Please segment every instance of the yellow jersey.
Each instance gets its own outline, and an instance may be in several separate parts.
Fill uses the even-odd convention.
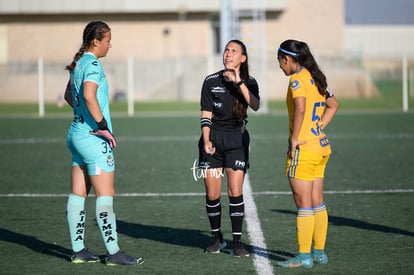
[[[290,77],[286,100],[288,110],[289,122],[289,142],[291,139],[293,127],[294,105],[294,99],[297,97],[306,97],[306,108],[302,125],[299,135],[298,140],[307,142],[299,146],[301,150],[312,151],[327,157],[331,152],[330,144],[323,130],[320,128],[322,124],[321,117],[325,109],[326,103],[326,96],[322,96],[319,92],[309,71],[304,68],[302,68]]]

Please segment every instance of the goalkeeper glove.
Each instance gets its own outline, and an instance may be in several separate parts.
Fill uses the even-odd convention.
[[[104,118],[99,122],[97,122],[98,126],[99,129],[94,131],[90,131],[90,134],[95,135],[101,137],[106,140],[109,144],[111,148],[115,148],[117,145],[116,139],[115,138],[108,128],[105,118]]]

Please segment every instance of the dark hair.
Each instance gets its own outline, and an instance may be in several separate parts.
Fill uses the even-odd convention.
[[[65,69],[71,71],[75,68],[76,64],[76,63],[82,56],[92,43],[94,39],[102,40],[103,39],[106,32],[110,31],[110,30],[109,26],[105,23],[101,21],[93,21],[89,23],[88,23],[85,28],[83,32],[83,41],[81,46],[77,53],[75,55],[71,64],[66,66]]]
[[[247,49],[245,45],[242,41],[235,39],[229,41],[226,45],[226,48],[229,43],[234,43],[239,44],[242,50],[242,55],[246,56],[246,61],[240,64],[240,77],[243,82],[247,85],[249,78],[249,73],[248,58]],[[236,117],[239,121],[244,120],[247,116],[247,104],[243,102],[241,102],[236,96],[236,98],[233,109]]]
[[[320,94],[324,96],[326,95],[327,85],[327,80],[325,75],[320,69],[311,52],[308,46],[305,42],[294,40],[286,40],[280,44],[278,52],[278,56],[284,56],[288,55],[290,56],[309,71],[317,87]]]

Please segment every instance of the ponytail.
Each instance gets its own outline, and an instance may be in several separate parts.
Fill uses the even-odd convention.
[[[110,30],[109,26],[105,23],[101,21],[93,21],[89,23],[88,23],[83,32],[83,41],[81,46],[77,53],[75,55],[72,62],[64,68],[69,71],[73,71],[76,66],[78,60],[79,60],[92,44],[94,39],[102,40],[106,32],[110,31]]]
[[[80,59],[87,49],[88,45],[83,43],[80,48],[78,52],[75,55],[71,64],[68,65],[64,68],[69,71],[71,71],[70,72],[74,70],[75,67],[78,60]]]
[[[290,56],[309,71],[317,87],[320,94],[324,96],[326,95],[327,86],[327,80],[325,75],[320,69],[311,52],[308,46],[305,42],[294,40],[285,40],[280,46],[278,53],[280,55],[288,55]]]

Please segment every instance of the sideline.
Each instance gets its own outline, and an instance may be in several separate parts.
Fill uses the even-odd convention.
[[[257,208],[254,202],[253,193],[251,187],[248,173],[246,173],[245,176],[243,188],[244,189],[245,213],[245,219],[247,227],[247,231],[249,238],[251,247],[253,247],[254,255],[253,261],[257,274],[262,275],[266,274],[267,275],[274,274],[273,268],[270,262],[265,241],[258,214]]]
[[[200,137],[197,135],[191,136],[190,134],[185,136],[136,136],[132,137],[122,136],[117,136],[117,141],[128,142],[166,142],[164,141],[173,142],[180,142],[197,141]],[[414,133],[395,133],[391,134],[375,133],[370,134],[334,134],[330,135],[330,138],[335,139],[377,139],[381,140],[394,139],[414,139]],[[0,145],[8,145],[31,144],[37,144],[66,143],[66,137],[52,138],[32,138],[28,137],[26,138],[0,139]],[[251,135],[252,139],[259,140],[286,140],[288,136],[281,134],[277,134],[275,135]]]
[[[332,190],[324,191],[324,195],[334,195],[341,194],[339,195],[354,194],[373,194],[396,193],[414,193],[414,189],[388,189],[384,190],[344,190],[340,191]],[[149,193],[118,193],[114,196],[119,197],[186,197],[205,196],[205,193],[195,192],[188,192],[182,193],[178,192],[172,193]],[[0,193],[0,197],[5,197],[22,198],[26,197],[37,198],[50,198],[67,197],[69,193],[60,194],[58,193]],[[273,195],[289,195],[293,194],[289,191],[274,191],[252,192],[250,191],[252,196]],[[94,197],[94,194],[90,194],[89,197]],[[222,193],[223,196],[228,194],[226,193]]]

